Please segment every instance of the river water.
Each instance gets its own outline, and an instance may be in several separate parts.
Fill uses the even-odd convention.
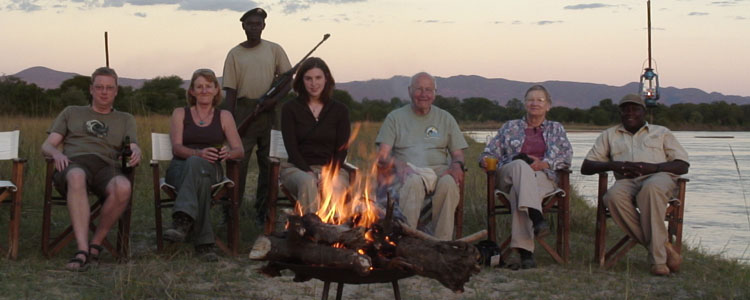
[[[683,242],[729,258],[736,258],[746,263],[750,263],[750,132],[719,132],[679,131],[674,134],[689,154],[690,166],[689,173],[684,176],[690,180],[687,185],[685,214],[683,232]],[[574,149],[571,184],[586,200],[592,206],[596,205],[598,176],[585,176],[580,174],[580,167],[584,157],[600,132],[569,132],[568,137]],[[495,131],[471,131],[465,133],[477,141],[484,143],[494,135]],[[613,175],[608,178],[613,182]]]

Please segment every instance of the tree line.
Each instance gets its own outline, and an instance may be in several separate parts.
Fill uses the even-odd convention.
[[[87,105],[90,101],[89,87],[91,80],[89,76],[78,75],[63,82],[56,89],[44,89],[11,76],[0,77],[0,114],[19,115],[34,117],[55,116],[67,105]],[[741,105],[718,101],[710,103],[681,103],[668,106],[661,104],[649,111],[654,123],[664,125],[674,129],[719,129],[742,130],[750,129],[750,104]],[[165,76],[146,81],[141,88],[136,89],[126,86],[120,86],[114,103],[115,109],[129,112],[136,115],[169,114],[176,107],[186,106],[185,89],[181,87],[183,80],[177,76]],[[524,102],[516,98],[508,100],[503,104],[483,97],[474,97],[462,99],[437,95],[434,105],[448,111],[460,122],[480,122],[493,121],[500,122],[520,118],[524,115]],[[548,119],[566,123],[589,124],[603,126],[619,123],[618,105],[611,99],[602,99],[598,105],[587,109],[560,107],[552,107],[548,114]],[[354,121],[382,121],[389,112],[409,103],[409,99],[402,99],[395,97],[389,100],[373,99],[366,98],[359,102],[355,101],[347,91],[335,90],[332,98],[347,105],[350,110],[350,118]],[[285,99],[285,102],[297,96],[290,93]]]

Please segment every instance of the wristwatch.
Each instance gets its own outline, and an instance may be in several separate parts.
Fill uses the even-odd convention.
[[[465,165],[463,161],[455,160],[457,161],[452,161],[452,163],[458,163],[463,171],[464,169],[465,171]]]

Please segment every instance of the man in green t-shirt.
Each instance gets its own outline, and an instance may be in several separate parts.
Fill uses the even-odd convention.
[[[265,101],[258,104],[258,99],[268,90],[279,75],[291,69],[289,59],[281,46],[273,42],[260,38],[265,26],[265,20],[268,14],[261,8],[255,8],[248,11],[240,18],[247,40],[233,47],[227,55],[224,66],[223,75],[223,88],[226,93],[225,105],[234,115],[237,125],[252,114],[257,114],[256,118],[245,132],[239,132],[242,139],[245,154],[240,166],[240,177],[238,185],[241,200],[243,199],[249,162],[253,151],[257,147],[256,156],[259,172],[257,181],[255,209],[258,215],[256,220],[258,224],[263,224],[265,216],[265,204],[268,192],[269,166],[268,158],[270,146],[270,132],[275,121],[277,106],[273,101]],[[292,86],[287,85],[280,88],[279,92],[282,96],[288,93]]]
[[[395,110],[388,114],[376,138],[378,148],[378,161],[380,166],[395,166],[396,176],[401,186],[398,190],[399,208],[410,227],[417,228],[426,195],[432,193],[432,223],[425,228],[432,231],[437,238],[450,241],[454,227],[454,215],[460,196],[459,184],[463,181],[464,154],[462,149],[469,148],[455,119],[447,112],[431,104],[435,101],[436,86],[435,79],[428,73],[422,72],[413,76],[409,88],[411,104]]]
[[[73,258],[67,263],[66,268],[73,271],[84,271],[90,261],[97,260],[102,250],[101,244],[110,229],[127,207],[131,194],[131,182],[123,175],[118,161],[124,140],[129,137],[132,154],[127,164],[133,167],[141,161],[141,151],[137,144],[135,120],[131,114],[114,110],[113,103],[118,91],[117,76],[114,70],[102,66],[93,73],[90,91],[93,99],[90,106],[68,106],[60,113],[48,131],[49,135],[41,147],[44,155],[54,160],[55,172],[53,180],[56,188],[65,195],[78,250]],[[100,221],[90,241],[88,236],[90,217],[89,192],[105,199],[101,212]]]

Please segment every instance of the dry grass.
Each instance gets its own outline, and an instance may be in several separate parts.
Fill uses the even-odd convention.
[[[145,164],[138,168],[132,227],[132,258],[126,263],[117,263],[105,253],[102,265],[80,274],[63,271],[62,266],[75,250],[71,244],[56,257],[47,260],[40,253],[39,248],[42,199],[43,161],[38,148],[52,119],[34,119],[3,116],[0,131],[21,129],[21,155],[30,159],[25,172],[26,187],[24,199],[20,258],[16,261],[0,260],[0,298],[73,299],[317,299],[322,291],[322,282],[315,280],[302,283],[293,282],[291,274],[275,278],[265,278],[255,271],[261,264],[247,260],[247,249],[259,232],[252,222],[252,212],[244,210],[242,220],[242,254],[234,258],[223,257],[218,263],[204,263],[192,256],[192,248],[184,245],[171,245],[162,253],[155,253],[153,210],[150,168]],[[595,211],[574,195],[572,203],[571,259],[568,265],[558,265],[540,249],[538,256],[539,269],[524,271],[514,271],[507,269],[485,269],[467,284],[465,294],[454,294],[433,280],[415,277],[400,281],[403,299],[658,299],[664,298],[687,299],[750,299],[750,268],[735,261],[705,254],[698,249],[684,249],[685,261],[680,274],[666,278],[657,278],[649,275],[645,249],[637,246],[611,270],[601,270],[592,262]],[[483,146],[472,142],[467,154],[469,171],[466,180],[465,232],[473,232],[485,227],[485,176],[473,161]],[[359,136],[351,148],[351,161],[365,171],[374,153],[374,139],[380,124],[364,123]],[[139,131],[138,139],[146,158],[150,157],[150,131],[168,132],[168,118],[163,116],[138,117]],[[394,299],[389,283],[357,286],[346,285],[344,299]],[[67,211],[57,207],[54,220],[58,228],[67,222]],[[0,241],[4,241],[8,214],[0,213]],[[9,176],[9,165],[4,162],[0,165],[0,179]],[[621,234],[611,222],[610,241]],[[507,218],[500,218],[501,233],[507,234]],[[247,195],[253,195],[254,184],[249,184]]]

